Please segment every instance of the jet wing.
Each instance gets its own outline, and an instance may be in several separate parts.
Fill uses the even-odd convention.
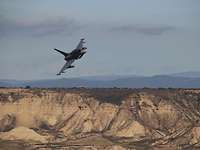
[[[65,70],[68,69],[75,60],[73,59],[68,61],[64,64],[64,65],[60,71],[57,75],[61,75],[62,72],[63,74]]]
[[[85,43],[84,39],[81,39],[78,45],[77,45],[76,49],[82,49],[83,47],[84,42]]]
[[[60,53],[65,56],[69,55],[69,53],[66,53],[62,51],[55,48],[54,49],[54,50]]]

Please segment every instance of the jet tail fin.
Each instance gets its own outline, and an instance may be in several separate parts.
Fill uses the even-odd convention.
[[[54,49],[54,50],[60,53],[65,56],[69,55],[69,54],[55,48]]]

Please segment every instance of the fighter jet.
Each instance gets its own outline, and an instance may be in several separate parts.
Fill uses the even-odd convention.
[[[61,73],[65,73],[64,71],[67,69],[76,67],[72,65],[73,62],[78,59],[82,58],[83,55],[87,52],[86,50],[87,48],[82,45],[85,43],[85,42],[83,38],[82,38],[78,44],[76,48],[69,53],[64,52],[55,48],[54,50],[62,54],[62,56],[63,54],[65,58],[64,59],[66,62],[57,75],[61,75]]]

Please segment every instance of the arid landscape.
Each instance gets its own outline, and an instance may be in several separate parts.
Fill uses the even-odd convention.
[[[0,88],[0,149],[4,150],[39,149],[58,149],[75,150],[79,149],[84,150],[126,150],[130,149],[140,150],[144,149],[157,150],[175,150],[179,149],[183,150],[200,149],[200,90],[196,89],[127,89],[114,88],[106,89],[102,88],[92,89],[81,88],[61,89],[46,89],[32,88],[28,89],[22,88]]]
[[[68,0],[31,0],[0,0],[0,114],[0,150],[200,150],[200,42],[200,0],[168,0],[164,1],[158,0],[151,1],[145,0],[100,0],[86,0],[82,1]]]

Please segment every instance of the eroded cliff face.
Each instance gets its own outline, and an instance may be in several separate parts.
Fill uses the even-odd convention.
[[[28,148],[41,148],[52,149],[58,147],[65,149],[68,147],[76,149],[139,149],[143,148],[150,149],[194,149],[199,147],[200,143],[200,125],[199,121],[200,113],[200,94],[199,90],[190,90],[154,89],[132,90],[128,89],[125,94],[121,94],[122,90],[107,89],[105,93],[105,89],[100,89],[95,96],[96,89],[84,90],[77,89],[73,90],[34,89],[7,89],[1,88],[0,93],[0,146],[5,145],[8,139],[13,141],[21,140],[29,144]],[[121,97],[121,103],[114,104],[116,96]],[[105,98],[110,98],[109,101],[114,103],[107,103]],[[109,92],[115,95],[109,96]],[[102,96],[97,97],[98,94]]]

